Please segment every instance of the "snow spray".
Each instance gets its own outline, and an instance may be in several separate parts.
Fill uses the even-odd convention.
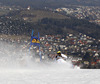
[[[13,43],[9,43],[1,41],[0,42],[0,68],[4,68],[19,69],[17,68],[21,69],[23,68],[30,69],[28,68],[34,69],[38,69],[45,70],[43,69],[47,70],[46,69],[48,70],[48,68],[54,70],[58,69],[56,70],[63,69],[61,70],[66,69],[72,69],[72,66],[71,62],[68,61],[67,63],[63,63],[62,65],[62,63],[58,63],[54,61],[50,62],[51,61],[44,62],[46,63],[42,62],[36,62],[36,58],[34,57],[36,57],[34,53],[36,52],[32,51],[34,52],[29,52],[28,48],[24,48],[24,46],[20,44]]]

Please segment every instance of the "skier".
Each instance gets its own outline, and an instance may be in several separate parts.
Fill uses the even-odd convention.
[[[60,52],[62,51],[58,51],[57,53],[56,60],[57,62],[61,62],[65,63],[67,58],[68,57]]]

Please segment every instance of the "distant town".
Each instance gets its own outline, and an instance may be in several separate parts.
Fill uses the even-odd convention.
[[[71,7],[69,4],[68,7],[63,7],[55,9],[45,7],[44,9],[46,9],[50,10],[54,12],[65,13],[67,15],[69,15],[77,17],[79,19],[86,19],[90,21],[90,22],[94,22],[100,25],[100,7],[98,6],[79,6],[75,5],[74,7]],[[0,9],[0,13],[1,11],[0,15],[5,14],[1,12],[7,11],[6,12],[18,10],[24,9],[26,8],[23,8],[19,6],[11,6],[13,7],[6,6],[2,6],[1,4]],[[29,10],[31,10],[31,8],[29,5],[26,9]]]
[[[75,64],[80,65],[82,61],[82,59],[86,53],[86,52],[90,52],[92,54],[91,58],[92,57],[91,63],[93,63],[90,65],[93,65],[92,68],[94,68],[94,66],[94,65],[97,67],[95,68],[100,68],[100,67],[95,64],[95,63],[97,62],[99,65],[100,61],[100,40],[95,40],[97,39],[88,36],[81,33],[77,34],[79,35],[67,34],[65,35],[67,36],[55,35],[47,35],[40,37],[41,47],[40,47],[43,61],[44,60],[54,60],[57,52],[58,51],[60,50],[61,52],[67,56],[68,56],[68,58],[72,60],[73,64]],[[25,49],[23,48],[27,48],[28,51],[29,49],[30,44],[30,40],[29,36],[26,40],[25,36],[24,38],[19,37],[21,38],[15,38],[17,39],[13,38],[14,39],[8,38],[5,35],[5,38],[2,38],[2,36],[0,40],[3,41],[7,41],[5,42],[16,44],[14,43],[18,44],[22,44],[20,45],[24,47],[21,48]],[[39,53],[39,48],[36,46],[32,46],[31,49],[32,52],[37,52],[35,53],[37,57]],[[87,65],[88,62],[89,61],[85,61]],[[37,58],[39,58],[38,56]]]
[[[65,12],[67,16],[68,15],[71,15],[77,17],[79,19],[87,19],[91,22],[94,22],[100,25],[100,7],[99,6],[95,7],[97,6],[76,6],[73,8],[70,7],[66,8],[64,7],[55,9],[55,11],[60,12]]]

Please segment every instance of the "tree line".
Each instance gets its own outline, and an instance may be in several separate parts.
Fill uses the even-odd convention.
[[[40,20],[36,23],[31,22],[27,22],[21,19],[10,19],[5,17],[1,17],[0,20],[0,33],[3,34],[8,34],[23,35],[21,34],[27,35],[31,35],[31,32],[33,28],[36,33],[39,32],[40,32],[41,35],[50,34],[55,35],[59,34],[62,35],[66,35],[68,33],[75,33],[73,34],[82,33],[88,35],[95,38],[100,38],[100,26],[94,23],[90,23],[89,21],[85,20],[80,20],[76,18],[71,17],[68,19],[58,19],[48,18],[44,18]]]

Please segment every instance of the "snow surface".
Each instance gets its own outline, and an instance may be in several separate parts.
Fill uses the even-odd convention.
[[[35,69],[1,69],[0,72],[0,84],[100,84],[100,79],[99,81],[100,75],[99,76],[100,72],[99,70],[81,70],[77,69],[79,70],[65,69],[60,69],[60,70],[52,68],[46,69],[48,68],[37,69],[33,68]]]
[[[0,42],[0,73],[0,84],[100,84],[100,79],[99,81],[100,76],[100,72],[99,70],[79,69],[73,69],[73,68],[70,62],[68,62],[64,64],[53,62],[49,63],[50,62],[40,63],[42,62],[38,63],[34,62],[32,58],[31,60],[31,56],[28,55],[31,55],[27,52],[21,51],[23,50],[19,48],[21,47],[16,48],[15,45],[4,43]]]

